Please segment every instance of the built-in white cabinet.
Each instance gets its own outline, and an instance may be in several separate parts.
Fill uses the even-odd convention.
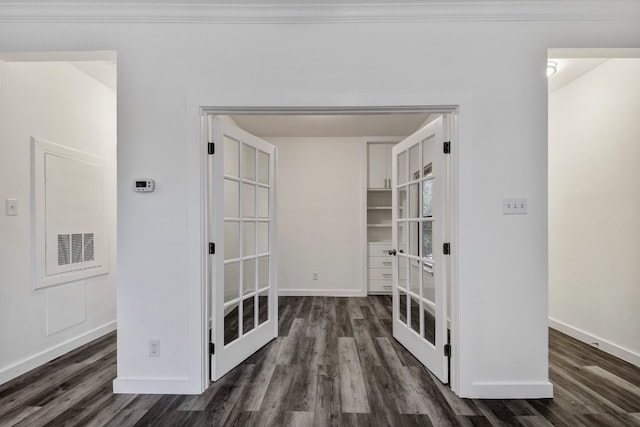
[[[368,161],[367,167],[368,173],[367,206],[367,246],[368,256],[367,277],[368,293],[373,294],[391,293],[392,271],[392,257],[387,253],[392,247],[391,222],[392,214],[391,203],[392,199],[391,182],[391,148],[394,144],[384,143],[371,143],[367,145]]]
[[[368,143],[368,189],[391,189],[391,148],[393,144],[379,143]]]
[[[390,241],[387,243],[368,243],[368,293],[373,294],[380,294],[391,293],[392,289],[392,264],[393,260],[391,255],[389,255],[389,250],[392,249]]]

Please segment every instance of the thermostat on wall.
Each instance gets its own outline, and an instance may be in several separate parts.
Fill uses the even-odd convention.
[[[155,189],[155,181],[150,179],[142,179],[138,180],[134,180],[133,187],[134,191],[139,192],[153,192]]]

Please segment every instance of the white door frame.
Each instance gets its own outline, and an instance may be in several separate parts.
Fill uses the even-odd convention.
[[[459,342],[458,327],[459,311],[458,288],[458,260],[456,248],[460,247],[458,233],[458,189],[460,172],[458,166],[458,127],[459,105],[406,105],[404,106],[384,106],[368,107],[364,106],[342,107],[289,107],[211,106],[200,108],[201,136],[201,165],[206,165],[208,160],[207,145],[208,141],[206,116],[213,115],[324,115],[381,114],[408,113],[437,113],[449,116],[451,148],[449,175],[449,194],[448,207],[451,217],[449,234],[452,251],[449,261],[450,269],[449,279],[447,285],[451,288],[450,325],[452,347],[449,380],[452,391],[459,393]],[[208,313],[210,301],[208,291],[208,278],[207,273],[210,269],[212,260],[208,253],[207,246],[202,248],[202,308],[201,312],[203,364],[202,369],[202,383],[206,385],[210,384],[210,375],[208,363],[209,323]],[[207,167],[202,167],[202,192],[201,197],[203,201],[202,232],[202,242],[208,242],[209,231],[207,221],[209,214],[209,208],[206,199],[209,192],[209,173]]]

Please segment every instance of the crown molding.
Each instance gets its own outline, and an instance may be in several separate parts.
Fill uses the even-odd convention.
[[[272,23],[286,23],[290,24],[307,23],[409,22],[486,21],[598,21],[623,20],[640,21],[640,0],[471,0],[449,1],[435,0],[419,3],[377,4],[332,4],[328,3],[310,4],[245,4],[142,2],[117,3],[113,2],[0,2],[0,22],[33,23],[218,23],[222,24],[249,23],[265,24]]]

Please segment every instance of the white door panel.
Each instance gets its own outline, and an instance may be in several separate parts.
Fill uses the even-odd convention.
[[[446,259],[442,252],[448,223],[445,199],[447,172],[445,155],[443,151],[443,118],[440,117],[392,148],[392,236],[395,255],[393,269],[393,336],[443,382],[448,382],[448,358],[445,354],[445,346],[448,342],[447,325]]]
[[[210,156],[209,239],[217,245],[211,263],[210,280],[212,316],[211,341],[214,345],[214,352],[211,356],[211,381],[218,379],[277,336],[277,303],[274,242],[275,228],[275,178],[276,150],[274,146],[214,116],[209,116],[209,136],[215,145],[215,154]]]

